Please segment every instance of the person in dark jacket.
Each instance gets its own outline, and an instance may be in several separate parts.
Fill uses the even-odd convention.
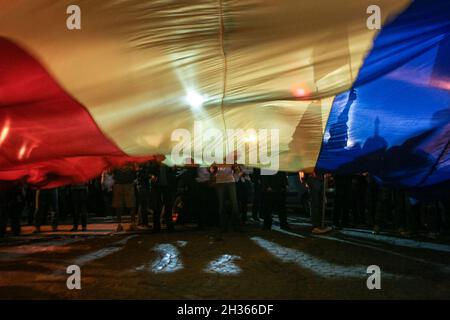
[[[142,225],[148,227],[149,225],[148,215],[150,212],[151,187],[150,163],[143,163],[139,168],[137,172],[137,183],[138,203],[140,216],[140,220]]]
[[[127,166],[114,170],[113,175],[114,179],[113,192],[113,201],[112,206],[116,212],[118,221],[117,232],[124,230],[121,223],[122,212],[127,208],[130,212],[131,216],[131,220],[130,231],[136,230],[136,219],[135,210],[136,204],[134,183],[136,178],[136,173],[132,165],[127,165]]]
[[[0,237],[4,237],[6,233],[8,220],[10,220],[12,233],[16,236],[20,235],[21,229],[20,220],[23,209],[24,211],[26,196],[25,189],[25,185],[19,181],[14,183],[2,183],[0,186]]]
[[[250,176],[251,180],[253,184],[253,193],[252,214],[252,219],[257,222],[261,221],[260,220],[261,214],[261,197],[262,193],[261,186],[261,179],[260,170],[259,168],[255,168],[254,167],[253,172]]]
[[[250,177],[246,171],[248,170],[242,165],[235,165],[235,173],[234,175],[236,183],[236,191],[238,206],[240,213],[241,220],[243,223],[247,221],[248,202],[250,185]]]
[[[324,209],[325,211],[324,201],[326,201],[324,190],[328,189],[327,188],[327,176],[320,174],[315,170],[307,176],[306,180],[307,186],[309,191],[311,204],[310,203],[312,230],[312,234],[320,234],[327,233],[333,229],[329,227],[325,227],[324,222]]]
[[[71,231],[77,231],[81,220],[82,231],[87,231],[87,223],[88,211],[87,207],[88,201],[88,184],[79,184],[77,185],[71,185],[71,192],[73,215],[73,227]]]
[[[353,223],[356,225],[361,225],[366,223],[366,209],[367,189],[368,185],[366,176],[362,174],[357,174],[352,177],[352,189],[351,194],[352,206],[352,210],[351,208],[352,213]]]
[[[193,160],[189,159],[190,161],[189,163],[185,164],[184,168],[181,169],[178,177],[179,183],[178,181],[179,193],[178,198],[182,200],[182,214],[180,219],[178,220],[183,222],[195,220],[197,221],[199,227],[203,227],[205,219],[201,211],[200,197],[199,192],[200,186],[196,179],[198,169],[198,165],[194,164]]]
[[[37,190],[36,195],[36,204],[35,215],[34,219],[35,227],[34,233],[40,233],[40,228],[45,216],[49,212],[51,216],[52,231],[57,231],[58,227],[59,217],[59,197],[58,188],[52,189],[41,189]]]
[[[352,180],[352,176],[348,175],[335,175],[335,187],[336,191],[335,199],[335,203],[333,215],[333,222],[334,226],[338,229],[342,227],[347,227],[349,222],[349,215],[351,200]]]
[[[2,238],[5,236],[7,228],[8,217],[7,200],[7,193],[6,189],[1,186],[0,187],[0,238]]]
[[[161,211],[167,227],[167,231],[170,232],[174,231],[174,227],[172,219],[172,215],[173,203],[177,185],[176,178],[176,174],[174,169],[162,163],[166,157],[160,155],[156,160],[155,164],[151,167],[150,171],[153,176],[152,179],[152,190],[155,198],[153,220],[153,232],[157,233],[161,231]]]
[[[286,230],[289,229],[287,221],[285,201],[288,182],[286,173],[278,171],[275,175],[261,175],[262,201],[262,209],[264,220],[263,230],[270,230],[272,227],[272,213],[277,212],[279,219],[281,228]]]

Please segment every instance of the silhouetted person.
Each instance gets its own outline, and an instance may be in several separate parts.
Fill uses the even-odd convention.
[[[250,177],[245,171],[245,167],[241,165],[235,165],[235,173],[234,178],[235,176],[238,205],[241,216],[241,221],[246,223],[247,219],[248,205]]]
[[[53,189],[41,189],[37,190],[36,195],[36,202],[35,219],[34,217],[35,228],[34,232],[37,233],[41,232],[40,228],[45,214],[50,213],[51,217],[52,230],[57,231],[59,219],[59,207],[58,188]]]
[[[148,214],[150,213],[151,186],[151,182],[150,167],[149,162],[141,165],[137,171],[137,190],[139,211],[141,224],[145,226],[149,226]]]
[[[379,189],[377,205],[376,204],[375,221],[373,231],[375,234],[379,233],[386,223],[386,219],[387,215],[391,212],[392,206],[392,193],[391,189],[387,186],[380,186]]]
[[[181,196],[183,204],[183,214],[182,221],[193,220],[197,220],[199,225],[204,226],[204,217],[199,215],[200,208],[198,188],[199,188],[196,178],[197,178],[197,172],[198,166],[194,164],[192,159],[189,159],[188,163],[184,166],[178,178],[179,182],[178,185],[181,192],[180,196]]]
[[[71,231],[77,231],[81,220],[82,231],[87,231],[87,225],[88,211],[87,207],[88,201],[88,184],[79,184],[71,186],[71,191],[73,215],[73,227]]]
[[[289,229],[286,212],[286,192],[288,183],[287,176],[285,172],[278,171],[275,175],[261,175],[262,199],[262,209],[264,220],[263,230],[270,230],[272,227],[272,214],[277,212],[280,223],[280,228],[285,229]]]
[[[348,226],[349,218],[349,210],[351,201],[350,194],[351,196],[352,181],[352,177],[348,175],[335,175],[334,179],[335,183],[335,205],[333,215],[333,223],[336,228],[339,228]]]
[[[25,192],[24,185],[19,182],[8,183],[10,182],[0,185],[0,237],[4,237],[6,233],[7,228],[8,220],[10,220],[12,234],[16,236],[20,235],[21,229],[20,221],[21,215],[25,205]]]
[[[102,194],[105,212],[106,216],[112,216],[112,206],[113,190],[114,180],[113,173],[108,171],[104,171],[102,174],[101,178],[101,182]]]
[[[409,215],[410,217],[410,209],[409,198],[407,193],[405,189],[399,188],[394,188],[393,190],[394,212],[393,210],[394,216],[394,223],[398,233],[404,237],[407,233],[408,228],[407,221]]]
[[[176,180],[176,175],[174,169],[169,167],[162,163],[165,157],[158,157],[156,163],[156,164],[151,167],[152,181],[152,192],[154,192],[155,202],[155,207],[153,217],[153,232],[161,232],[161,211],[167,227],[167,232],[172,232],[174,229],[172,218],[172,212],[174,199],[177,185]]]
[[[131,213],[131,218],[130,231],[137,229],[136,223],[136,219],[135,210],[136,204],[134,183],[136,178],[136,173],[132,165],[127,165],[127,166],[117,169],[113,171],[114,182],[113,191],[113,198],[112,205],[116,212],[118,224],[117,227],[117,232],[123,231],[122,222],[122,214],[127,210]]]
[[[427,237],[434,240],[438,238],[441,232],[442,227],[444,223],[445,216],[444,215],[444,211],[445,209],[443,205],[440,201],[428,201],[425,206],[425,210],[427,222]]]
[[[215,186],[218,202],[218,210],[220,222],[220,227],[222,232],[226,232],[230,228],[240,228],[241,221],[240,220],[237,196],[233,165],[223,164],[211,166],[211,171],[215,179]],[[228,198],[231,206],[231,215],[229,219],[225,209],[225,203],[226,197]]]
[[[202,228],[208,223],[210,224],[217,225],[217,202],[213,182],[209,168],[203,167],[197,167],[197,176],[196,178],[198,190],[199,212],[199,227]]]
[[[367,187],[367,181],[365,176],[361,174],[353,175],[351,197],[352,201],[352,213],[353,223],[357,225],[360,224],[364,224],[366,221],[365,210],[366,212],[366,203],[367,193],[366,195]]]
[[[367,221],[369,225],[373,228],[375,224],[376,209],[377,207],[379,191],[379,187],[375,179],[372,175],[368,176],[367,198]]]
[[[259,168],[255,168],[254,167],[253,172],[250,176],[251,180],[253,184],[253,193],[252,214],[252,219],[255,221],[259,222],[262,214],[261,213],[261,203],[262,199],[261,198],[262,194],[261,181],[260,169]]]
[[[0,186],[0,237],[4,237],[6,233],[7,227],[8,218],[7,197],[6,187],[2,186]]]

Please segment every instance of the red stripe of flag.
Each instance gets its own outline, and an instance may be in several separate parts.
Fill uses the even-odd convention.
[[[0,180],[10,180],[25,179],[30,183],[48,187],[71,183],[83,182],[98,175],[107,167],[120,165],[130,161],[142,161],[143,159],[128,156],[103,134],[87,110],[64,90],[35,58],[10,40],[0,37]]]

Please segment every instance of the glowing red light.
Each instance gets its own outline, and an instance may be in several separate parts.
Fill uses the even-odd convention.
[[[305,94],[305,89],[301,88],[297,88],[295,92],[296,96],[304,96]]]
[[[296,84],[292,86],[291,91],[292,95],[295,97],[299,98],[303,98],[309,96],[310,92],[307,85],[303,83],[299,83],[301,84]]]

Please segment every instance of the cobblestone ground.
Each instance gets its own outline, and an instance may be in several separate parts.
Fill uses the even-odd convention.
[[[348,230],[336,231],[325,236],[311,236],[308,225],[300,220],[291,219],[293,231],[283,232],[276,227],[273,231],[261,231],[257,224],[247,226],[243,232],[224,234],[222,242],[215,239],[215,231],[196,231],[188,227],[171,234],[152,234],[144,232],[115,234],[107,231],[115,226],[106,223],[93,226],[97,231],[86,234],[65,232],[57,234],[45,233],[37,237],[28,236],[0,242],[0,299],[36,299],[284,299],[413,299],[450,299],[450,245],[401,239],[386,235],[374,236],[363,230]],[[66,267],[74,264],[81,266],[81,290],[68,290],[66,286]],[[367,290],[367,267],[371,265],[378,265],[381,269],[381,290]]]

